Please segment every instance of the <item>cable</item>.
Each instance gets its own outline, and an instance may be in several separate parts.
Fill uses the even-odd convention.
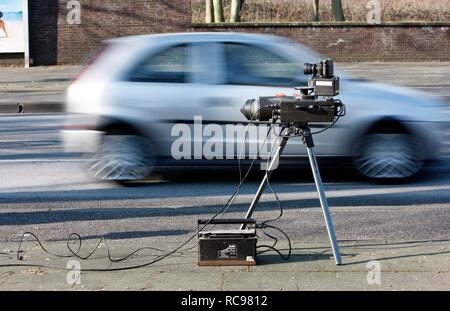
[[[81,260],[86,260],[90,258],[96,251],[98,249],[102,242],[105,244],[108,256],[109,261],[113,263],[118,263],[126,260],[130,258],[134,255],[144,250],[151,250],[163,253],[163,252],[166,252],[163,250],[151,247],[146,247],[140,248],[126,256],[119,259],[113,259],[111,255],[109,246],[108,245],[107,240],[103,237],[102,237],[97,245],[92,252],[88,255],[83,257],[79,255],[79,251],[81,248],[82,241],[82,237],[78,234],[77,233],[74,233],[70,234],[67,240],[67,247],[73,257],[75,257]],[[70,239],[73,236],[77,237],[77,238],[79,242],[79,247],[77,252],[73,251],[69,243]]]
[[[188,244],[205,228],[214,220],[218,217],[222,217],[234,202],[260,154],[273,128],[274,124],[272,123],[265,139],[255,158],[252,162],[244,177],[242,179],[241,162],[242,152],[249,133],[249,129],[255,117],[259,111],[257,111],[249,122],[244,140],[244,144],[238,159],[239,167],[240,182],[237,188],[222,209],[213,216],[202,228],[198,228],[195,234],[191,235],[186,241],[174,249],[156,257],[154,260],[143,264],[125,267],[102,269],[83,269],[83,271],[101,272],[114,271],[121,271],[141,268],[149,266],[165,259],[175,254]],[[34,237],[43,251],[53,256],[61,258],[77,258],[81,260],[87,260],[93,256],[103,242],[105,244],[109,261],[113,263],[118,263],[127,260],[139,252],[145,249],[149,249],[161,252],[165,252],[164,251],[149,247],[140,248],[126,256],[118,259],[113,259],[106,238],[102,237],[99,241],[94,249],[86,256],[79,255],[82,248],[83,238],[77,233],[72,233],[67,237],[66,245],[71,255],[62,255],[50,252],[44,246],[40,240],[34,233],[27,232],[22,235],[17,252],[17,260],[23,260],[21,247],[24,239],[28,234]],[[280,219],[283,215],[283,210],[281,201],[276,193],[270,183],[269,167],[267,165],[266,170],[267,184],[277,201],[280,209],[280,214],[277,218],[263,222],[258,228],[262,229],[263,233],[268,237],[274,240],[273,246],[265,245],[258,246],[257,248],[265,248],[268,250],[258,253],[261,254],[271,250],[277,252],[283,259],[288,260],[292,252],[292,244],[290,238],[284,231],[277,227],[267,224]],[[289,251],[287,257],[274,247],[278,244],[278,239],[263,230],[267,228],[277,230],[287,239],[289,246]],[[61,270],[70,270],[45,265],[31,264],[11,264],[7,265],[0,265],[0,267],[37,267]],[[320,131],[310,134],[316,135],[324,132],[332,127],[338,122],[340,118],[346,114],[346,107],[341,102],[342,108],[336,120],[328,127]],[[278,140],[283,135],[284,127],[280,132],[269,154],[269,161],[272,157],[272,153]],[[71,247],[70,242],[75,236],[79,243],[76,251]],[[302,136],[302,133],[290,137]]]
[[[257,255],[261,255],[270,251],[275,251],[281,258],[285,260],[289,260],[290,258],[290,256],[286,256],[281,253],[281,251],[271,246],[267,245],[259,245],[261,246],[257,246],[257,249],[263,248],[267,248],[269,250],[257,253]]]
[[[147,267],[173,255],[179,251],[196,237],[199,232],[217,217],[217,214],[207,222],[202,229],[198,229],[196,233],[188,238],[185,242],[173,250],[165,254],[161,255],[149,262],[143,264],[125,267],[101,269],[83,269],[83,271],[94,272],[100,272],[123,271]],[[24,236],[30,234],[36,239],[42,249],[47,253],[53,256],[61,258],[77,258],[83,260],[87,260],[98,250],[101,243],[107,241],[103,236],[92,252],[87,256],[80,256],[78,251],[76,252],[69,246],[70,255],[62,255],[49,252],[43,245],[36,235],[28,232],[22,235],[21,243],[19,243],[19,248],[17,252],[17,260],[23,260],[23,257],[19,254],[22,252],[20,247],[21,247]],[[38,267],[61,270],[71,270],[58,267],[36,264],[12,264],[8,265],[0,265],[0,267]],[[144,248],[139,249],[131,254],[123,258],[114,260],[112,259],[109,247],[107,243],[105,243],[108,255],[108,258],[111,262],[116,263],[125,260],[129,258]],[[70,241],[70,237],[75,235],[82,241],[80,236],[77,233],[70,234],[67,240]],[[81,250],[81,242],[79,248]]]
[[[271,247],[274,248],[275,248],[278,243],[278,239],[275,237],[269,234],[263,230],[262,229],[263,234],[273,240],[274,242]],[[267,251],[263,251],[256,254],[260,255],[268,252],[270,250],[265,250]]]
[[[272,250],[278,253],[283,259],[287,260],[290,258],[292,250],[291,243],[289,236],[282,230],[274,226],[269,226],[268,223],[274,222],[282,218],[284,212],[283,210],[282,203],[276,192],[273,188],[270,182],[269,167],[266,167],[266,183],[269,188],[274,196],[277,202],[280,212],[279,216],[273,219],[267,220],[260,224],[258,228],[262,229],[264,235],[265,235],[275,241],[271,246],[266,245],[262,245],[256,248],[267,248],[267,250],[257,254],[259,255],[263,254]],[[277,230],[281,232],[286,238],[288,242],[289,246],[289,252],[287,256],[284,256],[276,247],[278,240],[277,238],[265,232],[265,228],[272,228]],[[280,132],[278,136],[276,141],[281,137],[283,132],[285,129],[284,127]],[[272,150],[270,154],[269,161],[272,157]]]
[[[36,235],[30,232],[27,232],[22,235],[17,253],[17,260],[23,260],[21,247],[24,239],[28,234],[35,238],[43,251],[53,256],[61,258],[77,258],[83,260],[89,259],[99,248],[102,242],[104,242],[107,250],[109,260],[114,263],[120,262],[130,258],[130,257],[146,248],[140,248],[129,255],[119,259],[113,259],[108,245],[106,241],[106,238],[102,237],[92,252],[85,256],[78,255],[82,245],[82,239],[80,235],[76,233],[73,233],[68,236],[66,244],[72,255],[62,255],[50,252],[44,246]],[[212,217],[201,229],[197,229],[196,233],[190,236],[186,241],[176,248],[163,255],[158,256],[157,258],[149,262],[139,265],[118,268],[98,269],[83,269],[83,271],[99,272],[118,271],[122,271],[147,267],[173,255],[178,252],[189,243],[205,228],[215,219],[216,219],[227,206],[224,206],[221,210]],[[58,267],[54,267],[36,264],[13,264],[11,265],[0,265],[0,267],[38,267],[62,270],[70,270],[68,269],[62,269]],[[78,238],[79,243],[77,251],[74,251],[70,245],[70,241],[73,236]]]
[[[94,249],[94,251],[90,252],[88,256],[83,256],[79,255],[82,248],[83,238],[77,233],[71,233],[68,237],[66,241],[66,245],[71,255],[63,255],[52,252],[49,251],[35,234],[31,232],[26,232],[22,234],[17,252],[17,260],[23,260],[23,258],[20,254],[22,253],[22,245],[25,237],[29,235],[32,236],[39,245],[44,252],[52,256],[60,258],[71,258],[75,257],[82,260],[86,260],[93,256],[103,242],[105,244],[108,252],[108,257],[111,262],[120,262],[127,259],[131,257],[140,251],[148,249],[159,252],[166,252],[163,250],[151,247],[146,247],[140,248],[126,257],[119,259],[114,259],[110,256],[109,247],[106,238],[102,237]],[[74,239],[70,239],[75,236],[79,243],[76,251],[74,251],[70,243]]]
[[[273,123],[270,124],[269,130],[259,150],[258,151],[256,156],[251,163],[243,179],[242,177],[241,166],[241,160],[243,151],[245,147],[245,143],[247,139],[249,131],[250,125],[253,124],[255,116],[257,115],[262,108],[261,108],[256,112],[255,112],[248,124],[246,134],[244,140],[243,146],[238,157],[238,165],[239,169],[240,181],[239,185],[236,190],[227,202],[225,206],[226,206],[220,218],[228,211],[230,207],[234,204],[235,200],[239,194],[242,187],[251,172],[252,168],[253,168],[254,164],[259,157],[261,152],[267,141],[273,129]],[[273,151],[273,146],[271,152]],[[275,141],[274,147],[276,143]]]
[[[50,252],[44,247],[40,240],[34,233],[30,232],[26,232],[24,233],[23,233],[19,242],[17,253],[17,259],[19,260],[23,260],[23,256],[21,256],[22,251],[21,248],[24,238],[30,235],[37,241],[42,250],[46,253],[55,257],[62,258],[70,258],[74,256],[68,255],[62,255]],[[81,249],[81,245],[80,243],[80,247]],[[79,248],[78,251],[80,250]]]
[[[257,120],[255,119],[258,114],[263,108],[261,107],[254,113],[252,117],[248,123],[247,127],[246,132],[239,156],[238,157],[238,165],[239,171],[240,183],[242,183],[241,161],[242,156],[245,149],[245,144],[249,134],[250,126]],[[272,128],[272,123],[271,126],[264,142],[262,146],[264,146],[265,143],[267,139]],[[258,152],[256,158],[259,156],[259,152],[263,149],[261,148]]]
[[[262,224],[266,225],[268,223],[273,222],[280,219],[283,215],[283,209],[281,201],[271,185],[270,180],[271,175],[269,175],[269,165],[268,167],[267,165],[265,174],[266,178],[266,183],[269,188],[274,196],[277,202],[279,210],[280,210],[280,215],[277,217],[273,219],[265,221]],[[274,144],[275,147],[276,143],[282,135],[283,131],[287,128],[283,127],[278,136]],[[271,161],[273,149],[274,149],[273,147],[270,153],[268,162]]]
[[[340,113],[338,114],[336,119],[330,125],[324,129],[316,132],[312,132],[311,135],[317,135],[322,133],[330,129],[335,126],[340,119],[342,117],[346,115],[346,108],[345,104],[343,104],[340,100],[336,102],[338,102],[340,103],[342,108],[341,109]]]
[[[75,257],[82,260],[88,260],[98,249],[102,242],[106,242],[106,238],[102,237],[93,251],[89,253],[89,255],[83,257],[79,255],[79,251],[81,250],[82,240],[81,236],[76,233],[71,233],[67,239],[67,246],[72,255],[62,255],[49,252],[43,245],[40,240],[35,234],[28,232],[23,234],[19,244],[19,248],[17,252],[17,260],[23,260],[21,253],[21,247],[23,240],[26,235],[30,235],[34,237],[43,251],[55,257],[64,258],[73,258]],[[143,264],[119,268],[97,269],[83,269],[83,271],[97,272],[122,271],[136,269],[146,267],[156,263],[173,255],[178,252],[189,243],[205,228],[214,220],[218,217],[225,207],[224,207],[209,220],[201,229],[197,229],[196,233],[192,235],[183,243],[173,250],[163,255],[158,256],[157,258],[149,262]],[[126,260],[138,252],[145,248],[142,248],[123,258],[114,260],[112,259],[109,247],[107,243],[105,243],[108,255],[108,259],[112,262],[115,263]],[[0,267],[38,267],[60,269],[61,268],[42,265],[26,264],[15,264],[11,265],[0,265]],[[76,236],[80,242],[78,249],[75,253],[69,244],[71,236]],[[61,269],[65,271],[70,269]]]
[[[243,180],[241,180],[241,183],[237,190],[233,196],[231,202],[227,203],[227,207],[224,211],[222,215],[222,216],[227,212],[229,208],[234,202],[239,193],[243,183],[244,183],[248,176],[255,162],[258,158],[264,146],[265,145],[270,134],[273,129],[273,124],[272,124],[262,145],[258,151],[257,155],[251,164]],[[269,187],[276,198],[281,212],[279,217],[278,218],[273,220],[267,221],[268,222],[274,221],[282,217],[283,214],[282,209],[281,202],[278,197],[277,195],[269,183]],[[283,127],[277,137],[270,152],[269,153],[269,158],[268,162],[269,162],[272,156],[272,154],[275,149],[276,144],[281,134],[286,128],[287,127]],[[268,165],[266,168],[266,175],[268,175],[268,171],[269,167]],[[267,181],[270,180],[268,176]]]
[[[33,233],[27,232],[22,235],[20,240],[17,255],[17,260],[23,260],[21,247],[24,239],[27,235],[31,235],[36,240],[43,251],[53,256],[61,258],[77,258],[81,260],[87,260],[92,257],[103,242],[105,244],[109,261],[115,263],[121,262],[130,258],[139,252],[145,249],[149,249],[158,250],[154,248],[141,248],[122,258],[113,260],[106,238],[102,237],[97,244],[93,251],[92,251],[86,256],[80,256],[79,253],[81,251],[83,238],[77,233],[72,233],[67,237],[66,245],[71,255],[62,255],[50,252],[44,246],[38,237]],[[175,249],[157,257],[157,258],[144,264],[126,267],[102,269],[82,269],[85,271],[99,271],[103,272],[110,271],[121,271],[142,268],[156,263],[178,252],[189,243],[205,228],[215,219],[227,211],[239,193],[261,151],[271,132],[272,125],[263,144],[259,150],[257,156],[252,162],[246,174],[243,179],[240,171],[240,181],[239,185],[222,209],[211,218],[201,229],[197,229],[196,233],[192,235],[183,243]],[[37,267],[59,269],[61,268],[43,265],[25,264],[15,264],[11,265],[0,265],[0,267]],[[79,242],[77,250],[75,252],[70,244],[72,237],[76,237]],[[249,128],[253,121],[251,120],[248,125],[246,136],[247,137]],[[253,120],[259,111],[254,114]]]
[[[260,255],[267,252],[271,250],[276,252],[285,260],[289,260],[292,254],[292,243],[289,237],[284,231],[277,227],[270,225],[265,225],[259,228],[262,229],[264,234],[275,240],[275,244],[271,246],[265,245],[261,245],[257,247],[257,249],[261,248],[265,248],[269,250],[262,252],[258,253],[258,255]],[[280,250],[276,249],[275,246],[279,240],[274,237],[264,232],[264,229],[268,228],[276,230],[286,237],[285,238],[288,242],[288,253],[286,256],[282,254]]]
[[[277,201],[280,211],[280,215],[274,219],[268,220],[256,227],[262,229],[263,234],[275,241],[272,246],[264,245],[257,247],[259,248],[268,248],[268,250],[257,253],[260,255],[272,250],[277,252],[283,259],[287,260],[290,258],[292,250],[291,243],[290,239],[286,233],[280,229],[276,227],[267,225],[271,222],[275,221],[279,219],[283,216],[283,210],[281,202],[277,194],[274,190],[270,183],[269,166],[266,166],[266,173],[265,171],[266,176],[267,184],[271,190]],[[278,242],[277,238],[265,232],[265,228],[272,228],[277,230],[283,234],[287,238],[289,245],[289,252],[287,256],[284,256],[280,251],[275,248]],[[268,162],[270,163],[272,156],[273,152],[278,141],[286,127],[283,127],[277,137],[269,154]],[[259,150],[258,157],[261,150]],[[263,147],[265,143],[264,140]],[[245,176],[244,180],[247,178]]]
[[[250,165],[245,175],[244,174],[244,178],[240,177],[241,178],[240,183],[236,190],[226,204],[226,209],[223,211],[222,216],[223,216],[234,203],[241,190],[243,185],[250,174],[253,167],[261,152],[269,137],[272,130],[271,126],[262,145],[258,151],[257,155],[253,160]],[[239,162],[240,164],[240,159]]]
[[[272,250],[278,253],[283,259],[287,260],[290,258],[292,251],[292,245],[291,241],[289,237],[284,231],[277,227],[268,225],[268,223],[273,222],[282,218],[283,214],[283,209],[281,201],[276,192],[273,188],[270,182],[269,167],[268,165],[266,168],[266,183],[269,188],[275,197],[279,208],[280,212],[279,216],[273,219],[265,221],[257,227],[263,229],[263,233],[270,238],[274,240],[274,244],[272,246],[264,245],[257,247],[260,248],[267,248],[268,250],[261,253],[263,253]],[[289,252],[287,256],[284,256],[279,250],[274,247],[278,244],[278,239],[264,231],[265,228],[271,228],[276,230],[280,232],[284,235],[288,242],[289,246]],[[338,101],[342,107],[333,123],[329,126],[324,129],[317,132],[310,133],[312,135],[316,135],[324,132],[335,126],[338,121],[346,114],[346,106],[340,101]],[[304,133],[300,133],[295,135],[281,135],[286,128],[282,128],[269,154],[269,158],[268,163],[271,160],[273,151],[277,142],[280,137],[287,138],[300,137],[304,135]],[[243,182],[242,178],[240,161],[242,156],[242,150],[245,146],[245,142],[247,138],[248,128],[246,134],[246,135],[239,159],[239,170],[241,186]],[[230,203],[232,205],[240,190],[239,186],[237,190]],[[259,155],[260,151],[259,150],[256,159]],[[250,169],[253,165],[255,159],[252,163]],[[247,174],[244,178],[244,182],[247,176]],[[252,117],[252,121],[254,117],[257,113]],[[249,127],[252,122],[250,120]],[[265,143],[264,140],[263,147]],[[273,125],[272,123],[271,129]]]
[[[278,228],[273,226],[269,226],[268,223],[273,222],[282,218],[283,214],[283,209],[281,201],[278,196],[276,192],[273,188],[270,182],[270,177],[269,172],[267,167],[266,170],[266,183],[269,188],[275,197],[280,211],[280,215],[273,219],[265,221],[258,227],[263,229],[263,233],[270,238],[274,240],[274,244],[272,246],[264,245],[257,247],[260,248],[267,248],[267,250],[257,254],[262,254],[272,250],[276,252],[284,259],[289,259],[291,255],[292,249],[291,242],[289,236],[285,232]],[[289,246],[289,253],[287,257],[282,254],[279,250],[275,248],[278,242],[278,239],[271,235],[267,234],[264,230],[264,228],[271,228],[277,230],[283,234],[286,238],[288,242]],[[316,135],[324,132],[328,130],[334,126],[339,120],[342,117],[346,114],[346,107],[343,103],[339,101],[342,107],[333,123],[326,128],[320,131],[311,133],[311,135]],[[287,138],[300,137],[304,135],[304,133],[300,133],[295,135],[282,135],[283,129],[277,139],[277,141],[279,137]],[[271,158],[272,150],[270,154],[269,161]]]

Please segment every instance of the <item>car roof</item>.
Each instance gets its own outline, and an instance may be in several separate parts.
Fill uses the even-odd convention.
[[[237,33],[235,32],[194,32],[192,33],[170,33],[162,34],[140,35],[117,38],[107,40],[107,42],[126,43],[147,41],[157,41],[160,43],[178,41],[194,42],[199,41],[228,41],[257,42],[267,41],[274,42],[288,42],[289,40],[283,37],[274,35],[264,34]]]
[[[177,44],[182,43],[209,42],[231,42],[264,45],[277,45],[279,44],[289,48],[284,51],[289,51],[297,56],[302,56],[303,61],[313,63],[322,57],[317,52],[302,44],[285,37],[268,34],[237,32],[188,32],[186,33],[169,33],[161,34],[139,35],[117,38],[110,39],[104,42],[125,46],[125,49],[130,50],[129,45],[135,45],[143,47]]]

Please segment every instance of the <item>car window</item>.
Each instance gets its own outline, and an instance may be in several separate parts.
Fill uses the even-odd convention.
[[[224,43],[226,78],[227,84],[242,85],[284,86],[289,87],[299,86],[305,83],[306,79],[303,74],[302,65],[295,61],[279,55],[267,49],[247,44],[231,43]]]
[[[132,72],[129,79],[134,82],[174,83],[186,83],[188,82],[191,71],[189,67],[189,55],[190,47],[187,45],[178,45],[166,49],[158,53],[152,55],[137,66]]]

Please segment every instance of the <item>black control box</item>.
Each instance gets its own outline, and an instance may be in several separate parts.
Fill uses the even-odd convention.
[[[256,265],[256,247],[257,243],[256,228],[256,224],[254,220],[229,219],[220,219],[212,221],[204,220],[199,220],[199,226],[212,225],[239,225],[246,224],[248,229],[224,230],[199,230],[198,263],[199,266],[252,266]]]
[[[316,77],[312,79],[313,86],[315,90],[315,95],[318,96],[329,96],[331,97],[338,96],[340,92],[340,81],[338,77],[326,78],[325,78]]]

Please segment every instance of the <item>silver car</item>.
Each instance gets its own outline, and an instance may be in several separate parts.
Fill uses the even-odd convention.
[[[239,109],[249,99],[281,93],[289,95],[295,92],[294,87],[307,85],[308,77],[303,74],[303,63],[315,63],[321,58],[315,52],[304,46],[284,38],[266,35],[227,33],[189,33],[127,37],[106,41],[67,92],[67,108],[70,118],[63,133],[67,151],[92,154],[87,170],[93,175],[104,180],[127,181],[139,180],[148,176],[157,165],[168,167],[180,165],[236,165],[238,160],[244,165],[256,157],[264,158],[277,142],[276,130],[271,131],[266,124],[246,126],[248,122]],[[439,108],[443,103],[422,93],[397,87],[358,80],[338,69],[336,73],[341,79],[341,100],[347,105],[347,115],[329,130],[316,136],[316,153],[321,161],[330,160],[338,166],[348,159],[362,175],[376,179],[406,178],[417,174],[426,162],[438,156],[442,139],[439,124],[450,120]],[[296,165],[304,163],[307,154],[300,140],[291,140],[281,161],[281,165]],[[320,129],[324,124],[314,124]]]

